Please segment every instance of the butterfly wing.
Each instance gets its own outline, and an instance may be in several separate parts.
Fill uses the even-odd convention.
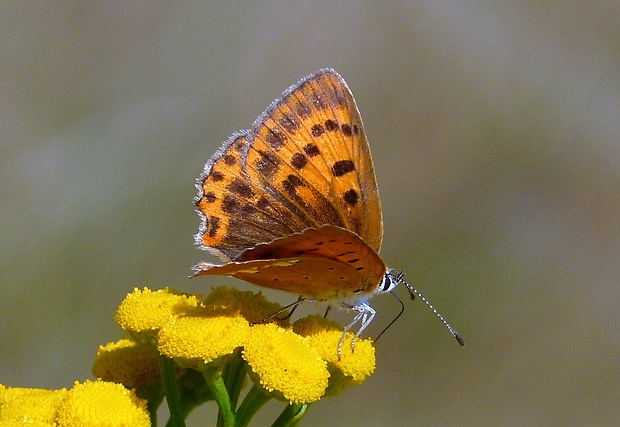
[[[197,275],[227,275],[241,279],[257,285],[294,293],[321,300],[345,299],[374,292],[386,272],[386,267],[376,252],[355,234],[342,228],[328,225],[316,229],[311,228],[265,244],[261,244],[240,254],[237,260],[221,266],[205,263],[198,264],[195,268]]]
[[[198,194],[194,201],[201,220],[199,231],[195,236],[196,243],[203,248],[207,249],[225,259],[234,259],[245,249],[255,246],[257,242],[266,242],[292,233],[305,226],[297,216],[283,205],[272,195],[264,191],[257,182],[250,179],[245,170],[241,153],[248,144],[247,130],[232,135],[206,164],[203,173],[197,183]]]
[[[346,83],[334,70],[324,69],[305,78],[290,88],[259,117],[250,132],[252,143],[247,146],[246,169],[253,181],[262,183],[264,187],[297,214],[306,227],[317,227],[327,224],[338,226],[354,232],[367,242],[377,253],[380,249],[382,237],[382,222],[379,195],[370,151],[359,112],[354,99]]]
[[[342,78],[332,69],[323,69],[306,77],[291,87],[257,119],[250,130],[233,134],[205,165],[205,169],[197,184],[198,192],[195,202],[202,220],[196,239],[197,244],[227,259],[236,259],[244,250],[308,228],[316,228],[326,224],[342,227],[357,234],[377,253],[380,248],[382,237],[382,222],[379,195],[372,161],[362,122],[351,92]]]

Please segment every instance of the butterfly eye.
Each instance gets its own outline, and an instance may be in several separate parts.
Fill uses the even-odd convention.
[[[389,272],[384,275],[384,276],[377,289],[377,292],[389,292],[393,290],[399,283],[400,282],[395,279],[397,279],[394,275]]]

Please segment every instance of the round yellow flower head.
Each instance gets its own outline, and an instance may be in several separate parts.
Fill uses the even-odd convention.
[[[251,323],[262,321],[282,308],[279,304],[268,301],[261,292],[256,293],[249,291],[240,291],[234,288],[220,287],[215,287],[204,301],[205,306],[211,306],[215,308],[227,308],[237,310]],[[285,317],[284,313],[283,315],[277,317]]]
[[[68,392],[65,400],[58,411],[58,425],[69,427],[110,426],[133,426],[138,427],[151,425],[148,411],[146,407],[147,401],[137,398],[133,390],[128,390],[120,384],[101,381],[87,381],[82,384],[76,382],[73,388]]]
[[[171,316],[159,332],[158,337],[158,349],[161,354],[174,359],[182,366],[200,369],[204,365],[230,354],[237,348],[241,346],[246,339],[250,331],[250,326],[246,319],[231,309],[215,309],[211,307],[198,307],[184,314]]]
[[[22,425],[54,425],[57,411],[67,395],[67,389],[52,390],[25,388],[7,388],[0,385],[0,426],[7,426],[19,423]]]
[[[291,329],[285,329],[274,324],[259,324],[253,326],[244,347],[243,356],[251,369],[251,374],[264,389],[273,394],[277,398],[294,403],[308,403],[318,400],[324,394],[328,384],[329,374],[326,363],[321,358],[317,350],[310,345],[308,340],[296,334]]]
[[[124,338],[116,342],[100,346],[92,370],[93,375],[105,381],[120,383],[129,388],[137,388],[162,381],[158,362],[158,354],[157,350],[154,346],[141,344],[132,340]]]
[[[354,351],[351,344],[354,334],[348,332],[342,344],[341,351],[341,358],[339,358],[338,350],[343,334],[343,329],[338,323],[316,315],[301,318],[293,324],[293,331],[307,338],[312,346],[316,348],[323,359],[341,371],[343,375],[352,377],[353,383],[360,384],[375,371],[375,350],[371,339],[356,338],[354,345]]]
[[[137,288],[125,298],[117,310],[115,317],[115,321],[124,329],[132,334],[135,338],[151,339],[155,336],[157,331],[166,323],[171,315],[197,307],[200,303],[201,295],[187,295],[169,288],[157,291],[152,291],[145,287],[142,291]]]

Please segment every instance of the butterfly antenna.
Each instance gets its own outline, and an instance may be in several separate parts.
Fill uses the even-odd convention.
[[[441,321],[455,338],[459,344],[463,347],[465,346],[464,340],[462,338],[458,333],[444,318],[424,296],[416,289],[405,281],[403,272],[399,272],[395,277],[396,281],[405,285],[409,292],[412,300],[415,299],[416,296],[426,304]]]

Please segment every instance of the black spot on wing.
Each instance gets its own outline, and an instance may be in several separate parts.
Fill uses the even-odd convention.
[[[340,160],[335,163],[332,167],[332,172],[335,177],[339,177],[355,170],[355,164],[350,160]]]

